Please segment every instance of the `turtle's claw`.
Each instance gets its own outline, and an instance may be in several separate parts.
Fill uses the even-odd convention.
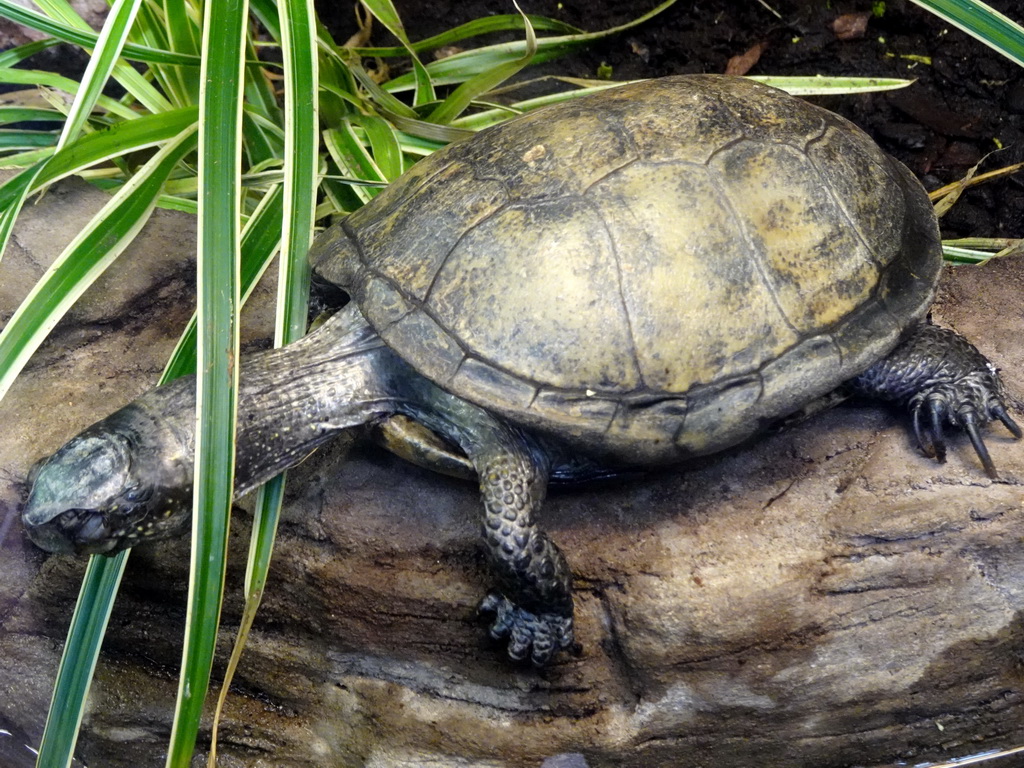
[[[937,398],[932,398],[929,403],[929,413],[932,433],[933,451],[933,455],[939,463],[945,463],[946,459],[946,445],[943,427],[943,418],[945,414],[945,402],[941,401]]]
[[[988,476],[993,479],[997,479],[998,475],[978,428],[978,420],[977,415],[972,408],[965,413],[961,414],[961,423],[964,429],[967,433],[984,468]]]
[[[536,614],[516,605],[503,595],[491,592],[481,603],[480,612],[496,614],[490,626],[490,635],[497,640],[508,638],[508,656],[518,662],[528,656],[535,666],[545,666],[557,652],[573,644],[573,617],[550,613]]]
[[[990,414],[1004,424],[1004,425],[1016,439],[1021,439],[1024,434],[1021,428],[1009,414],[1003,404],[997,402],[990,406],[989,410]]]
[[[937,397],[932,397],[920,402],[913,407],[913,427],[918,444],[925,456],[936,459],[940,463],[946,463],[946,448],[943,423],[947,410],[945,398]],[[928,426],[923,428],[921,414],[923,409],[927,412]]]
[[[1024,433],[1008,412],[1008,404],[1014,403],[1001,380],[998,369],[972,344],[954,331],[923,323],[911,331],[895,350],[850,382],[854,391],[904,404],[911,410],[915,436],[924,454],[941,462],[945,461],[946,449],[944,431],[949,426],[962,428],[967,434],[988,476],[997,479],[997,473],[980,431],[992,421],[999,420],[1015,438],[1020,439]]]
[[[923,454],[942,463],[946,458],[944,427],[946,423],[961,427],[967,434],[988,476],[993,479],[998,479],[998,474],[981,434],[980,427],[994,420],[999,420],[1017,440],[1022,437],[1022,430],[1010,415],[1001,400],[992,397],[979,409],[976,397],[964,397],[955,409],[949,392],[933,392],[926,397],[918,399],[912,406],[914,432]],[[928,425],[925,429],[922,424],[922,410],[927,414]]]

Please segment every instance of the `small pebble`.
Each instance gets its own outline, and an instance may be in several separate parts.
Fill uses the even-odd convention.
[[[562,753],[545,759],[539,768],[590,768],[584,756],[580,753]]]

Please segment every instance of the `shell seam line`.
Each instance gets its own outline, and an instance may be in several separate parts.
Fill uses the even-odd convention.
[[[446,332],[463,353],[463,359],[445,385],[449,384],[468,360],[473,359],[485,364],[497,371],[530,386],[535,392],[527,408],[531,407],[542,392],[576,394],[576,389],[551,386],[531,379],[525,379],[497,362],[476,352],[471,352],[462,341],[450,333],[447,327],[427,308],[387,276],[372,268],[366,267],[371,274],[392,286],[413,308],[391,323],[390,327],[416,311],[420,311]],[[835,344],[834,332],[840,326],[849,322],[858,311],[844,316],[812,336],[805,339],[797,334],[798,340],[769,360],[765,361],[756,367],[710,384],[699,384],[682,393],[663,392],[666,398],[691,400],[700,397],[705,390],[721,390],[758,377],[763,395],[763,369],[791,352],[798,347],[814,338],[826,336]],[[626,405],[630,396],[640,394],[652,394],[639,387],[626,392],[612,393],[598,393],[599,398]],[[889,316],[895,317],[879,300],[876,305]]]
[[[858,313],[854,312],[844,316],[812,336],[806,338],[802,337],[770,359],[751,369],[709,384],[698,384],[684,392],[654,391],[639,387],[623,392],[597,393],[597,398],[616,402],[626,406],[631,396],[640,395],[656,398],[663,395],[665,399],[691,400],[709,389],[719,390],[758,379],[763,393],[763,370],[802,345],[816,338],[826,337],[835,344],[834,332],[836,328],[847,323]],[[580,391],[574,388],[558,387],[524,378],[492,360],[476,352],[470,352],[460,340],[450,336],[464,353],[464,359],[457,368],[470,359],[474,359],[491,367],[499,372],[529,385],[536,391],[533,400],[543,392],[572,394]],[[414,307],[406,316],[414,311],[421,311],[442,329],[449,330],[426,308],[418,305],[415,299],[406,294],[385,275],[376,275],[395,287]],[[879,302],[879,308],[891,315]]]
[[[616,291],[626,323],[630,346],[629,352],[636,374],[639,388],[646,389],[646,384],[639,358],[637,341],[634,326],[624,292],[622,268],[618,245],[606,221],[599,208],[589,198],[581,197],[580,199],[594,214],[600,223],[611,249],[616,279]]]
[[[762,249],[757,246],[748,229],[737,212],[728,194],[720,173],[710,165],[715,156],[730,147],[749,140],[744,137],[727,144],[710,155],[705,163],[708,175],[709,182],[716,192],[719,200],[737,225],[738,230],[746,245],[749,253],[756,257],[751,260],[757,273],[780,317],[797,339],[801,339],[801,333],[785,312],[772,282],[768,277],[765,262],[766,255]]]
[[[412,308],[387,326],[392,327],[407,317],[418,311],[424,315],[442,330],[445,334],[462,352],[462,359],[450,376],[440,386],[450,386],[452,381],[467,361],[474,359],[485,364],[501,373],[524,383],[531,387],[535,391],[531,401],[535,400],[540,387],[545,386],[537,382],[524,378],[478,353],[474,351],[470,351],[462,340],[453,334],[447,326],[425,305],[393,281],[390,277],[371,267],[366,268],[375,277],[384,281],[403,297]]]
[[[593,187],[608,180],[625,168],[640,162],[646,162],[638,155],[628,158],[618,165],[586,185],[578,195],[582,198],[587,196]]]
[[[422,304],[429,302],[431,294],[435,287],[439,275],[444,269],[452,255],[464,238],[482,224],[498,214],[512,207],[513,203],[508,185],[503,179],[485,176],[481,177],[476,174],[476,170],[472,163],[466,163],[472,173],[474,182],[492,181],[498,183],[504,191],[505,198],[504,202],[472,224],[463,231],[452,245],[439,264],[432,277],[429,285],[424,293]]]
[[[855,222],[843,200],[837,195],[831,184],[827,183],[818,164],[808,151],[812,146],[824,140],[831,127],[826,123],[820,133],[806,142],[803,148],[803,152],[818,176],[821,183],[818,189],[824,189],[829,199],[835,204],[859,242],[864,246],[872,261],[878,269],[883,269],[883,262],[879,255],[866,238],[860,227]]]

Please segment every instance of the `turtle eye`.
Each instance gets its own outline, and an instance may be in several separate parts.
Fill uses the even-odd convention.
[[[146,501],[151,497],[152,493],[151,488],[140,486],[132,486],[125,490],[123,494],[123,499],[130,503],[138,503]]]

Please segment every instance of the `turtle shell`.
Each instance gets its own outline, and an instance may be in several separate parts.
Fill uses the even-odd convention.
[[[930,306],[941,263],[938,229],[928,198],[915,178],[848,121],[780,91],[742,78],[682,75],[618,87],[529,113],[437,152],[323,235],[311,255],[316,271],[349,292],[386,343],[423,375],[458,396],[607,460],[642,465],[670,462],[728,447],[836,387],[886,354]]]

